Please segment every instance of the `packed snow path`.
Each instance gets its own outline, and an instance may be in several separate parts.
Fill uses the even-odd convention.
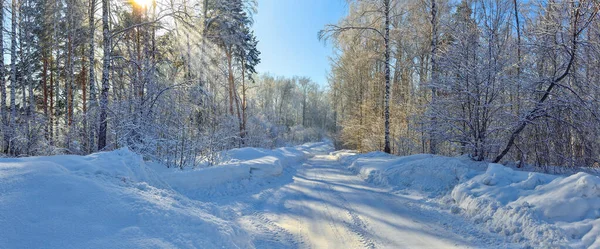
[[[479,247],[490,242],[483,239],[486,235],[478,235],[479,231],[457,216],[442,212],[416,197],[397,195],[369,185],[342,166],[332,156],[318,155],[298,167],[291,181],[279,187],[258,194],[249,208],[253,210],[240,218],[240,222],[250,234],[254,234],[256,248],[271,248],[275,247],[296,248],[453,248]],[[451,232],[461,226],[464,232],[457,233]]]
[[[0,248],[340,248],[345,249],[358,248],[600,248],[600,177],[582,172],[566,176],[560,176],[515,170],[501,165],[474,162],[465,157],[454,158],[429,155],[398,157],[379,152],[356,154],[350,151],[333,151],[332,144],[325,142],[276,149],[244,148],[222,152],[223,163],[212,167],[175,169],[153,162],[149,162],[126,148],[84,156],[71,155],[21,158],[0,158]]]

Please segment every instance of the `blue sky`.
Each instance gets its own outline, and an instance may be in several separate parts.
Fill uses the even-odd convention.
[[[318,39],[317,34],[327,23],[335,23],[346,14],[347,5],[345,0],[258,0],[258,12],[254,16],[254,30],[259,41],[258,48],[261,53],[261,63],[257,66],[258,73],[269,73],[275,76],[308,76],[314,81],[322,85],[327,85],[326,76],[329,69],[329,57],[332,53],[330,41],[326,44]]]

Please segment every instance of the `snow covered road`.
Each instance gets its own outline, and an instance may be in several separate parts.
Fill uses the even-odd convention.
[[[600,248],[600,180],[597,176],[581,172],[567,176],[560,176],[515,170],[501,165],[474,162],[467,158],[420,155],[398,157],[379,152],[357,154],[350,151],[334,151],[330,143],[324,142],[274,149],[244,148],[225,151],[222,163],[211,167],[176,169],[148,161],[126,148],[84,156],[73,155],[0,159],[0,248],[285,248]]]
[[[442,211],[416,196],[408,196],[393,194],[388,190],[371,186],[350,172],[331,156],[325,155],[317,155],[296,169],[291,182],[263,192],[248,200],[250,205],[245,207],[253,210],[241,216],[239,222],[255,239],[254,243],[257,248],[366,248],[447,248],[490,247],[489,233],[482,232],[457,216]]]

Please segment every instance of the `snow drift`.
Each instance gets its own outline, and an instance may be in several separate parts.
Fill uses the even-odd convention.
[[[63,156],[10,159],[0,159],[0,244],[0,248],[184,248],[246,247],[251,246],[246,234],[233,224],[208,211],[202,203],[193,201],[169,189],[167,184],[160,180],[159,176],[146,166],[141,157],[125,149],[115,151],[95,154],[88,156]]]
[[[218,165],[202,168],[178,170],[180,169],[167,169],[161,165],[155,165],[155,170],[160,171],[164,180],[175,190],[191,198],[199,200],[207,200],[217,196],[227,196],[240,193],[261,184],[269,181],[269,179],[279,176],[283,173],[285,167],[296,164],[301,161],[306,159],[309,153],[318,148],[332,148],[326,141],[321,143],[314,143],[293,147],[287,147],[271,150],[252,147],[228,150],[221,153],[222,162]]]
[[[579,173],[566,177],[530,172],[524,172],[516,171],[498,164],[490,164],[486,171],[459,185],[452,191],[451,195],[465,215],[479,222],[485,223],[493,231],[507,235],[515,242],[520,242],[525,239],[538,246],[549,247],[563,246],[578,248],[600,248],[600,178],[586,173]]]
[[[398,191],[417,191],[426,196],[435,197],[437,201],[449,206],[451,212],[465,216],[476,222],[488,227],[490,231],[507,236],[508,242],[540,247],[600,248],[600,177],[586,173],[579,173],[568,176],[561,176],[530,172],[517,171],[501,165],[475,162],[463,157],[453,158],[429,155],[416,155],[404,157],[397,157],[378,152],[363,154],[357,154],[350,151],[344,151],[333,154],[364,180],[380,186],[386,186]]]
[[[225,183],[267,179],[280,175],[287,164],[303,160],[309,151],[332,147],[327,142],[272,150],[248,148],[229,151],[229,160],[222,165],[194,170],[169,169],[159,164],[145,162],[142,157],[126,149],[93,154],[88,156],[61,156],[0,159],[0,248],[254,248],[251,237],[232,220],[236,216],[226,208],[217,208],[212,204],[196,200],[188,194],[211,190],[226,192]]]
[[[388,154],[380,152],[373,152],[358,156],[351,156],[350,163],[349,169],[366,181],[379,185],[392,187],[396,191],[418,191],[422,193],[426,193],[431,197],[439,196],[445,194],[451,190],[461,181],[473,176],[477,171],[482,169],[483,165],[472,162],[465,158],[450,158],[425,154],[421,154],[403,157],[392,156]]]

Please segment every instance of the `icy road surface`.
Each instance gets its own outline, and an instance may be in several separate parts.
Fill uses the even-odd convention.
[[[480,230],[462,219],[417,196],[394,194],[388,190],[371,186],[350,172],[332,157],[327,155],[318,155],[296,167],[294,172],[288,172],[290,179],[278,186],[265,190],[243,200],[236,200],[230,204],[242,214],[237,222],[253,236],[256,248],[410,248],[485,248],[501,246],[495,236]]]

